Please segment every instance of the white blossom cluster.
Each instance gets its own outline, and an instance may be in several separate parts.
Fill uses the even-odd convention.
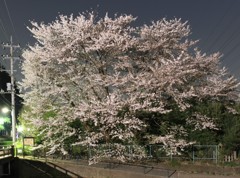
[[[137,133],[144,132],[147,123],[135,116],[138,111],[154,112],[165,114],[173,110],[167,106],[173,102],[183,111],[192,106],[190,100],[195,99],[200,101],[206,98],[211,98],[217,100],[223,99],[225,100],[234,98],[236,94],[235,90],[238,85],[236,79],[228,76],[226,69],[220,68],[219,61],[221,55],[217,53],[208,56],[193,48],[196,42],[187,39],[190,34],[189,26],[180,19],[167,20],[163,19],[148,25],[144,25],[140,27],[132,27],[131,24],[137,19],[130,15],[123,15],[112,18],[107,15],[103,18],[98,18],[92,12],[80,14],[78,17],[61,15],[57,20],[49,24],[32,22],[32,26],[28,28],[37,42],[23,52],[24,61],[22,67],[25,78],[21,84],[26,90],[23,96],[26,105],[29,109],[24,113],[25,119],[40,131],[47,146],[51,148],[51,152],[62,150],[65,154],[64,145],[65,141],[74,137],[74,144],[93,146],[100,144],[119,143],[123,144],[134,143],[134,139]],[[155,143],[161,143],[166,145],[171,141],[171,147],[175,145],[182,146],[187,145],[186,141],[175,138],[172,130],[168,135],[161,135],[155,139]],[[207,127],[213,127],[213,123],[209,120],[194,116],[197,124],[201,122]],[[78,121],[78,128],[70,125]],[[121,161],[123,155],[115,154]],[[149,143],[154,141],[149,139]]]

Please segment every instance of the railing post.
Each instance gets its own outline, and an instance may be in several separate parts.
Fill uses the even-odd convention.
[[[45,163],[47,163],[47,152],[46,154],[47,150],[46,152],[46,147],[44,147],[44,153]]]
[[[194,150],[194,146],[192,144],[192,154],[193,164],[195,161],[195,155]]]
[[[11,156],[14,157],[15,155],[15,148],[13,144],[11,147]]]
[[[152,157],[152,145],[149,145],[149,155],[151,159]]]

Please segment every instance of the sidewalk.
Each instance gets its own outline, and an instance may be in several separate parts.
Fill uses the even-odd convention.
[[[214,173],[208,172],[210,170],[205,169],[205,173],[198,173],[198,171],[193,169],[189,169],[189,165],[185,165],[185,171],[179,169],[175,171],[174,169],[170,169],[162,167],[159,165],[152,167],[148,165],[139,165],[121,164],[117,164],[104,163],[104,162],[93,165],[88,165],[88,162],[85,160],[69,160],[51,159],[41,159],[44,163],[46,161],[51,162],[57,165],[77,174],[84,177],[101,178],[125,178],[123,177],[130,178],[186,178],[239,178],[240,175],[229,175],[229,173],[225,172],[223,168],[219,167],[222,169],[221,175],[214,175]],[[188,169],[194,171],[192,174]],[[216,170],[220,168],[216,167]]]
[[[195,173],[190,174],[182,172],[177,172],[179,173],[175,176],[178,176],[173,178],[239,178],[240,176],[240,175],[228,175],[230,176],[226,175],[216,175],[200,174],[193,174]]]

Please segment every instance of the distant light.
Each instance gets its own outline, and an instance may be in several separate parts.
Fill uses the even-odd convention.
[[[20,125],[21,126],[18,126],[17,130],[19,130],[17,131],[21,133],[22,131],[23,133],[24,127]]]
[[[7,107],[3,107],[5,108],[2,108],[2,113],[8,113],[10,111]]]

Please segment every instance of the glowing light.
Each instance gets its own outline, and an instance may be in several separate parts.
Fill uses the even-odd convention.
[[[10,111],[7,107],[3,107],[5,108],[2,108],[2,112],[4,113],[8,113]]]
[[[19,132],[23,132],[24,128],[24,127],[20,125],[20,127],[19,125],[17,129],[18,131]]]

